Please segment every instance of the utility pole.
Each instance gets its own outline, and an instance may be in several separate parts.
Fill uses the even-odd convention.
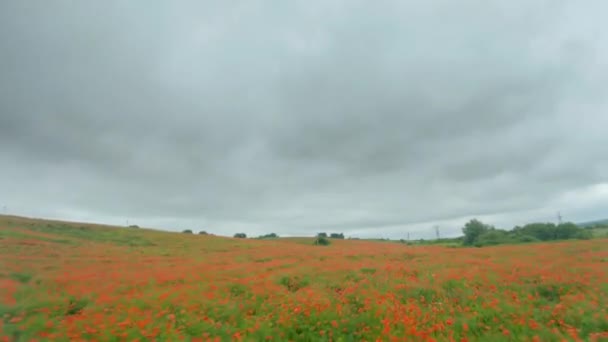
[[[407,240],[409,243],[410,239],[410,234],[408,231],[407,236]]]
[[[562,223],[562,218],[561,213],[559,210],[557,213],[558,225],[561,225]]]
[[[7,207],[5,204],[3,207],[3,214],[6,215],[7,215]]]
[[[436,239],[439,240],[440,238],[440,230],[438,225],[435,225],[434,228],[436,236]]]

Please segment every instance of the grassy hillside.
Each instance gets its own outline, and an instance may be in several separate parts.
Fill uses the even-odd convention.
[[[33,339],[58,341],[81,340],[128,341],[222,340],[333,341],[391,340],[442,341],[465,339],[469,341],[542,341],[608,338],[608,240],[602,239],[481,248],[448,248],[441,246],[416,246],[360,240],[333,240],[331,246],[313,246],[311,238],[291,238],[266,240],[230,238],[11,217],[0,217],[0,340],[29,341]]]

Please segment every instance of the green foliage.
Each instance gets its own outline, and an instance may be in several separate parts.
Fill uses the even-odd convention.
[[[474,245],[479,247],[483,246],[487,246],[503,244],[513,242],[512,238],[507,231],[498,229],[491,228],[479,236],[478,237],[475,242]]]
[[[513,230],[513,234],[517,236],[525,235],[536,238],[541,241],[543,241],[577,239],[588,239],[592,237],[592,233],[570,222],[566,222],[559,225],[556,225],[552,223],[534,223],[528,224],[522,227],[515,227]]]
[[[323,232],[320,233],[319,234],[318,232],[317,237],[322,238],[326,238],[328,237],[327,233]]]
[[[10,274],[10,278],[24,284],[28,283],[32,278],[33,276],[30,274],[28,273],[16,272]]]
[[[187,234],[193,234],[193,231],[189,229],[185,229],[187,230],[182,231],[182,233]]]
[[[590,231],[585,229],[581,229],[575,234],[575,238],[578,239],[583,240],[587,240],[593,238],[593,232]]]
[[[576,238],[579,234],[579,232],[584,232],[584,230],[583,230],[574,224],[570,222],[566,223],[565,223],[558,225],[555,229],[554,238],[557,240],[562,240]]]
[[[314,241],[313,245],[327,246],[331,244],[330,240],[328,238],[324,237],[317,237]]]
[[[540,297],[548,301],[553,302],[558,302],[561,297],[561,293],[560,295],[561,290],[559,286],[543,284],[537,286],[534,292]]]
[[[489,226],[476,219],[472,219],[472,220],[465,224],[462,230],[464,234],[463,245],[467,246],[474,245],[479,237],[490,229]]]
[[[66,317],[67,316],[79,314],[84,308],[90,304],[90,300],[85,298],[75,298],[73,297],[69,299],[68,307],[65,313]]]
[[[466,247],[472,245],[477,247],[513,243],[526,243],[544,241],[578,239],[589,239],[593,237],[592,232],[569,222],[556,225],[552,223],[531,223],[524,226],[516,226],[513,230],[509,231],[501,230],[484,224],[476,220],[472,220],[463,228],[464,236],[463,243]]]
[[[205,231],[201,231],[197,234],[202,235],[207,235],[209,234]]]
[[[344,237],[343,233],[331,233],[330,236],[330,238],[335,239],[344,239]]]
[[[244,239],[248,237],[247,236],[245,233],[236,233],[235,235],[234,233],[234,238],[240,238]]]
[[[269,233],[271,234],[267,234],[259,236],[258,239],[269,239],[278,238],[279,236],[275,233]]]
[[[516,234],[527,235],[532,236],[542,241],[555,240],[556,225],[552,223],[531,223],[521,227],[515,227],[512,231]]]
[[[533,236],[529,235],[519,235],[515,234],[513,238],[514,238],[513,242],[526,243],[539,242],[542,241]]]
[[[300,276],[285,276],[280,279],[280,284],[287,288],[287,290],[291,292],[295,292],[304,287],[308,286],[309,282],[307,279],[299,277]]]

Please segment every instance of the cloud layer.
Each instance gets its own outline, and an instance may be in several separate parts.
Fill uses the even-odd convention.
[[[403,237],[407,231],[420,237],[433,236],[432,225],[442,223],[446,235],[455,235],[466,218],[477,216],[507,226],[531,220],[553,220],[556,210],[563,210],[566,219],[592,219],[606,214],[608,171],[608,95],[605,86],[608,76],[608,26],[601,17],[608,5],[598,0],[580,4],[540,0],[505,2],[435,0],[431,2],[295,1],[278,5],[256,1],[151,3],[132,1],[30,3],[14,1],[0,4],[0,163],[2,170],[0,201],[16,213],[123,224],[125,220],[168,229],[202,229],[230,236],[237,231],[299,235],[328,230],[359,236]]]

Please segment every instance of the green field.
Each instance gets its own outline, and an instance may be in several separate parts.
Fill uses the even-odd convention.
[[[581,240],[476,248],[450,248],[439,245],[412,245],[362,240],[332,240],[330,246],[312,246],[313,238],[237,239],[214,236],[6,217],[0,217],[0,340],[13,341],[209,341],[265,341],[593,341],[608,340],[608,239]]]

